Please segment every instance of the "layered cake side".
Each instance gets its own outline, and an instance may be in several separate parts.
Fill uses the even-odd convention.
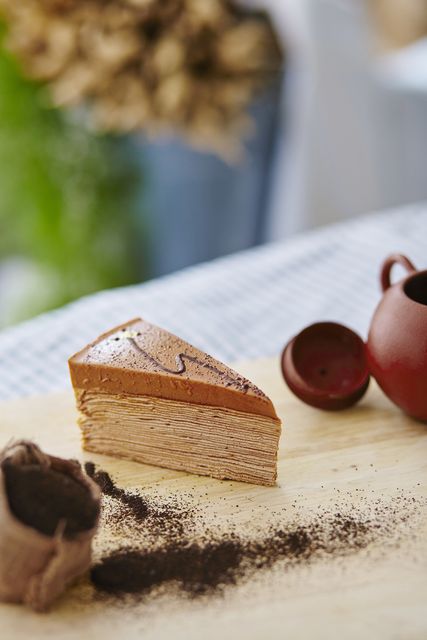
[[[216,477],[270,485],[275,484],[277,469],[277,452],[280,433],[280,421],[269,398],[253,384],[225,365],[168,332],[140,319],[135,319],[104,334],[69,360],[70,371],[80,416],[79,423],[82,431],[84,448],[91,451],[127,458],[141,462]]]

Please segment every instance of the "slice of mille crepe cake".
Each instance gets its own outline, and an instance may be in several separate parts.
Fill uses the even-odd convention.
[[[134,319],[104,334],[68,360],[79,413],[79,421],[85,450],[198,474],[265,485],[274,485],[277,473],[277,454],[281,425],[271,400],[252,383],[225,365],[172,334],[141,319]]]

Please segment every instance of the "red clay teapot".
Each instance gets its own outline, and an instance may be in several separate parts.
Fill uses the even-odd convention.
[[[403,255],[395,254],[388,257],[384,262],[381,273],[381,283],[384,294],[373,316],[366,346],[366,351],[369,370],[387,396],[406,413],[419,420],[427,421],[427,271],[417,271],[411,261]],[[391,271],[394,264],[401,264],[409,273],[405,278],[392,286],[390,279]]]
[[[349,407],[360,399],[368,387],[370,374],[374,377],[386,395],[407,414],[418,420],[427,421],[427,271],[417,271],[409,259],[399,254],[393,254],[386,259],[381,270],[381,285],[384,294],[373,316],[366,345],[352,330],[337,323],[327,322],[317,323],[306,328],[289,342],[283,351],[281,361],[283,375],[289,387],[300,399],[313,406],[328,410],[336,410]],[[396,263],[408,270],[408,275],[393,286],[390,281],[391,270]]]

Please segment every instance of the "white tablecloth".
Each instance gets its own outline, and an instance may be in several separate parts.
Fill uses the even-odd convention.
[[[379,273],[381,262],[387,254],[397,251],[408,255],[420,269],[427,268],[427,204],[375,214],[301,235],[284,242],[265,246],[211,262],[144,284],[98,293],[0,333],[0,399],[47,392],[69,386],[66,358],[104,331],[135,316],[141,316],[177,334],[224,361],[233,361],[278,354],[287,340],[309,323],[322,320],[335,320],[350,326],[365,337],[373,311],[380,298]],[[402,274],[397,267],[394,278],[399,278]]]

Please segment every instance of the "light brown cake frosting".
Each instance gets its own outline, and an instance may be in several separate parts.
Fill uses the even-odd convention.
[[[203,405],[216,406],[268,417],[278,421],[274,406],[268,397],[252,383],[230,368],[176,336],[141,319],[137,318],[117,327],[102,335],[98,339],[70,358],[69,363],[72,382],[75,389],[118,395],[142,395]]]

